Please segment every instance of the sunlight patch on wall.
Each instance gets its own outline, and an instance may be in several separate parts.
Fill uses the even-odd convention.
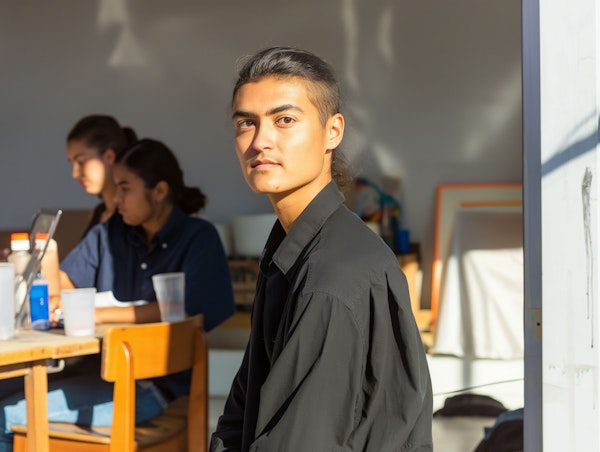
[[[515,114],[519,114],[521,106],[521,67],[517,64],[504,77],[498,78],[500,82],[490,90],[491,98],[483,101],[474,109],[471,119],[472,126],[468,128],[464,138],[462,156],[463,161],[477,161],[483,151],[491,147],[490,143],[502,141],[505,134],[509,133],[513,125]]]
[[[108,66],[115,67],[123,67],[127,66],[131,67],[136,66],[144,66],[148,62],[142,47],[139,42],[131,31],[129,27],[125,27],[121,32],[118,40],[109,59]]]
[[[381,173],[385,175],[393,175],[402,179],[404,178],[406,172],[404,167],[402,164],[400,156],[397,150],[391,148],[382,143],[375,142],[371,145],[372,153],[375,158],[379,168],[381,169]]]
[[[342,0],[341,7],[341,19],[342,19],[346,53],[345,78],[349,86],[355,91],[359,91],[358,60],[359,46],[358,33],[358,21],[356,15],[356,9],[355,0]]]
[[[361,13],[358,10],[359,5],[356,0],[341,0],[341,15],[342,27],[344,34],[345,48],[346,52],[345,59],[345,69],[344,74],[348,84],[354,91],[359,91],[360,85],[359,69],[361,63],[359,55],[361,51],[360,46],[361,41],[368,40],[372,35],[381,58],[388,66],[392,66],[394,62],[394,46],[393,31],[394,19],[393,2],[386,2],[379,10],[377,21],[377,27],[373,30],[359,27],[360,23],[359,17]]]
[[[384,60],[388,65],[392,65],[394,62],[393,35],[393,17],[392,4],[388,3],[382,10],[380,15],[379,22],[378,45]]]
[[[98,24],[101,31],[103,31],[112,26],[117,25],[127,25],[129,22],[129,17],[123,0],[101,0],[99,5],[98,20]]]
[[[120,29],[118,38],[110,55],[108,61],[108,67],[136,67],[145,66],[148,60],[146,54],[140,41],[135,35],[132,29],[128,12],[125,4],[125,0],[101,0],[98,13],[98,26],[101,31],[109,30],[114,27]]]

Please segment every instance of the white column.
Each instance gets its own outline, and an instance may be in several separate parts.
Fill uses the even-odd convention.
[[[542,382],[542,443],[544,451],[600,452],[599,426],[600,376],[598,371],[599,355],[598,331],[600,323],[597,289],[598,275],[597,243],[600,238],[597,219],[598,181],[597,162],[598,158],[599,82],[598,2],[593,0],[547,1],[523,1],[523,12],[533,13],[539,7],[539,146],[535,141],[535,125],[526,116],[524,124],[525,149],[526,211],[532,210],[529,225],[533,228],[526,232],[526,266],[529,271],[525,319],[531,353],[526,361],[526,390],[536,391],[527,375],[538,373],[541,366]],[[542,352],[540,361],[535,339],[535,330],[527,318],[534,316],[539,286],[541,288]],[[524,83],[525,115],[534,110],[535,85]],[[524,79],[535,64],[528,62],[535,46],[524,38]],[[526,414],[526,434],[535,437],[536,421]],[[537,411],[536,396],[526,394],[525,410]],[[540,220],[539,238],[535,237],[538,222],[534,220],[539,205],[534,204],[538,189],[540,193]],[[534,14],[524,15],[524,31],[536,26]],[[527,441],[526,452],[541,450],[539,444]],[[533,268],[539,256],[541,260],[539,268]]]
[[[525,400],[524,423],[524,450],[528,452],[542,452],[542,365],[542,339],[541,316],[542,301],[541,232],[541,160],[540,125],[540,69],[539,0],[522,0],[522,37],[523,43],[522,56],[523,86],[523,155],[524,245],[524,339],[525,349],[524,396]]]

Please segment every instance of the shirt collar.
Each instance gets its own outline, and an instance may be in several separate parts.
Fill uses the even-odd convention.
[[[173,232],[173,231],[177,230],[179,225],[188,217],[178,206],[174,206],[173,210],[164,226],[156,233],[152,240],[151,249],[158,244],[165,244],[168,240]],[[140,226],[131,228],[129,235],[139,244],[143,244],[145,241],[143,230]]]
[[[299,216],[287,235],[278,221],[273,228],[268,240],[261,261],[266,267],[271,259],[278,268],[285,274],[290,270],[308,244],[315,237],[331,214],[343,203],[344,197],[337,187],[334,181],[330,181],[315,197]]]
[[[178,226],[185,221],[188,216],[177,206],[174,206],[173,210],[164,226],[158,231],[153,239],[153,243],[157,243],[164,242],[170,237],[173,232],[179,229]]]

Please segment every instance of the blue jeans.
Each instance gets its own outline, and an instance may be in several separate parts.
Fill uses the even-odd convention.
[[[48,421],[53,422],[60,422],[73,423],[86,426],[112,426],[113,404],[112,400],[113,392],[113,384],[104,381],[97,375],[80,375],[48,382]],[[0,425],[2,429],[0,436],[0,452],[11,452],[13,448],[13,436],[10,429],[10,425],[17,424],[26,424],[26,410],[24,395],[22,391],[11,395],[0,400]],[[145,381],[136,383],[136,423],[143,422],[161,413],[165,405],[165,401],[161,393],[152,383]],[[22,390],[22,378],[5,381],[7,385],[20,385]],[[0,381],[0,385],[3,390],[9,388]]]

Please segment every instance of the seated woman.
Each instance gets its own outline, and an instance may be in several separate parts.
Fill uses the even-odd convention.
[[[81,118],[68,133],[66,147],[67,157],[72,166],[72,177],[78,181],[87,193],[98,196],[102,201],[94,208],[85,232],[96,224],[106,221],[116,211],[116,203],[115,199],[116,187],[112,172],[112,167],[118,153],[132,145],[137,141],[137,135],[131,127],[122,127],[114,117],[106,115],[93,114]]]
[[[90,213],[88,222],[81,237],[73,237],[77,240],[84,236],[95,225],[109,219],[116,210],[116,203],[115,199],[116,189],[112,170],[117,154],[137,142],[137,136],[133,128],[121,126],[115,118],[109,115],[93,114],[81,118],[70,130],[66,139],[66,152],[68,160],[72,166],[71,176],[76,179],[87,193],[97,196],[101,200]],[[53,310],[57,308],[60,301],[60,285],[58,275],[58,256],[54,258],[45,258],[42,270],[49,284],[50,303]],[[58,244],[62,255],[77,243],[70,240],[66,247],[64,241]],[[52,241],[49,248],[54,249],[57,245]],[[67,219],[63,216],[61,224]],[[58,251],[51,254],[57,255]]]
[[[103,308],[96,309],[97,323],[160,321],[160,315],[152,285],[151,276],[158,273],[182,271],[186,274],[186,311],[188,315],[204,314],[204,328],[209,331],[234,313],[233,294],[228,264],[218,233],[212,224],[202,219],[188,216],[204,207],[206,199],[199,189],[184,186],[182,171],[173,153],[162,143],[145,138],[118,156],[112,168],[117,186],[116,199],[118,212],[106,221],[93,227],[79,244],[61,263],[63,287],[95,287],[100,291],[112,290],[119,301],[149,300],[147,305]],[[112,421],[112,385],[101,380],[99,372],[99,355],[95,355],[93,366],[87,361],[78,365],[79,371],[66,378],[57,378],[49,382],[48,403],[48,419],[52,422],[66,422],[97,426],[110,425]],[[189,392],[189,372],[141,382],[136,391],[136,422],[142,422],[159,414],[167,402]],[[0,451],[13,450],[9,425],[26,423],[26,412],[22,392],[0,400],[0,425],[4,426],[0,441]]]
[[[182,271],[186,273],[186,310],[189,315],[204,314],[204,329],[209,330],[233,314],[233,298],[228,264],[218,233],[212,224],[204,220],[187,216],[204,208],[206,198],[198,188],[185,187],[183,180],[183,173],[173,153],[163,143],[145,138],[117,157],[112,169],[117,189],[115,198],[118,212],[106,222],[92,228],[81,243],[67,255],[61,264],[61,287],[95,287],[100,291],[111,290],[119,301],[156,300],[150,276],[159,273]],[[141,306],[99,308],[96,313],[96,323],[125,322],[148,322],[161,320],[157,302]]]

